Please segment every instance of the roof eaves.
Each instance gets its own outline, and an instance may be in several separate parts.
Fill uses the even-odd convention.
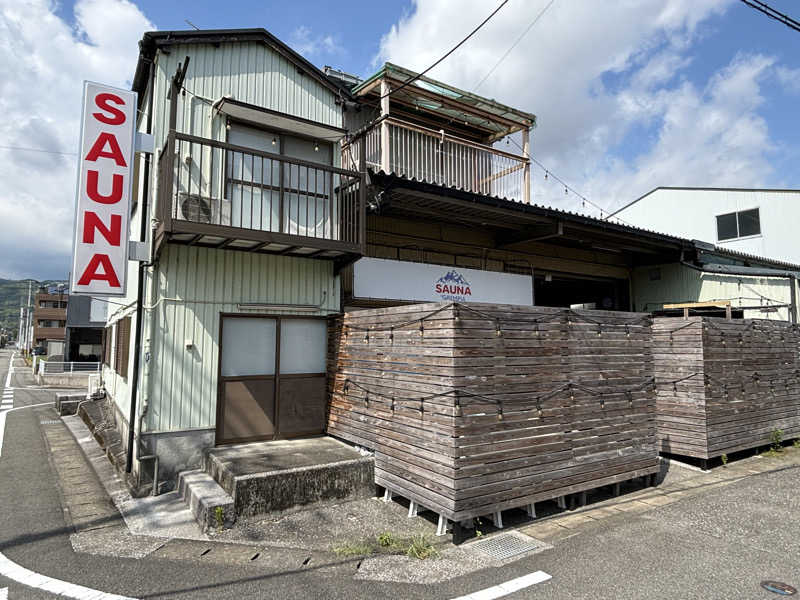
[[[228,42],[233,43],[252,41],[263,41],[296,65],[301,68],[334,93],[341,93],[343,88],[330,80],[321,70],[268,31],[262,28],[247,28],[245,29],[187,30],[165,31],[153,31],[144,33],[140,45],[140,55],[134,79],[134,90],[139,91],[136,85],[143,59],[152,59],[157,48],[180,44],[199,44]]]

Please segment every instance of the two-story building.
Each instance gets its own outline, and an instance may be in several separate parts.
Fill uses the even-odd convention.
[[[105,337],[103,380],[126,446],[148,480],[158,456],[160,480],[170,487],[179,471],[200,466],[204,449],[219,445],[312,435],[325,432],[327,401],[327,318],[345,310],[433,300],[640,310],[659,265],[708,261],[767,269],[787,268],[782,264],[696,244],[690,240],[530,204],[530,137],[536,116],[387,63],[365,81],[331,69],[324,73],[263,29],[241,30],[154,32],[143,36],[133,87],[139,94],[139,131],[154,135],[156,154],[136,160],[131,237],[149,242],[150,261],[129,267],[128,296],[110,307]],[[512,134],[521,136],[523,154],[511,153],[505,139]]]
[[[152,157],[137,158],[131,231],[135,240],[143,230],[151,248],[151,260],[138,271],[132,262],[125,300],[111,306],[105,338],[104,385],[116,408],[116,418],[126,446],[135,428],[135,455],[159,456],[161,478],[169,482],[180,470],[200,464],[203,449],[218,444],[320,433],[324,430],[326,397],[326,316],[340,310],[339,272],[363,253],[363,190],[359,173],[341,166],[339,144],[344,136],[343,121],[346,93],[314,66],[263,29],[220,31],[154,32],[143,36],[133,87],[139,94],[139,131],[153,134],[157,151]],[[140,271],[143,276],[141,301],[137,301]]]

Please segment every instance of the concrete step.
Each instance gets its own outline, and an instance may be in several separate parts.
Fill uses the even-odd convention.
[[[362,455],[350,446],[328,436],[310,438],[272,441],[211,448],[205,452],[204,470],[233,498],[236,516],[247,516],[282,513],[318,503],[367,498],[375,495],[374,470],[374,457]]]
[[[201,470],[182,471],[178,477],[178,494],[188,506],[203,531],[231,528],[236,519],[233,498],[209,475]]]

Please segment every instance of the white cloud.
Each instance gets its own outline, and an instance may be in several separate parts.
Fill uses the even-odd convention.
[[[799,81],[798,72],[779,67],[773,57],[740,54],[701,84],[689,81],[689,67],[702,62],[703,56],[694,56],[695,44],[715,29],[715,19],[725,12],[733,0],[632,0],[603,3],[602,10],[592,0],[556,2],[477,92],[538,115],[538,125],[532,137],[533,155],[596,203],[613,208],[659,185],[717,185],[744,186],[769,184],[771,173],[768,156],[773,149],[765,119],[758,113],[764,102],[764,81],[776,76],[788,90]],[[418,70],[429,66],[487,15],[487,4],[479,0],[452,2],[417,0],[411,13],[405,16],[383,36],[376,63],[387,60]],[[466,44],[429,75],[471,91],[547,2],[511,2]],[[581,202],[551,180],[544,182],[541,171],[534,170],[534,201],[579,210]]]
[[[0,124],[0,139],[3,145],[36,148],[67,153],[75,152],[78,145],[82,80],[87,79],[129,88],[138,53],[138,41],[144,31],[156,29],[137,7],[126,0],[78,0],[74,8],[74,26],[55,15],[56,5],[45,0],[0,0],[0,63],[4,67],[0,79],[0,109],[4,117]],[[74,210],[76,156],[16,151],[0,148],[0,231],[0,277],[65,278],[69,268]]]
[[[785,90],[791,93],[800,94],[800,68],[795,69],[781,66],[776,68],[775,73],[778,81]]]
[[[289,45],[295,50],[307,58],[311,58],[317,56],[322,56],[339,55],[344,53],[344,49],[332,35],[319,35],[315,36],[310,28],[306,26],[299,26],[291,35]]]

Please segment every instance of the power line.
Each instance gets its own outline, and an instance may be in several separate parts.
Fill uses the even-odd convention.
[[[35,148],[25,147],[12,146],[0,145],[0,149],[14,150],[19,151],[28,151],[45,153],[52,154],[72,156],[77,156],[77,153],[71,152],[66,152]]]
[[[503,0],[499,6],[485,19],[454,47],[425,70],[403,83],[403,84],[381,96],[380,99],[387,97],[400,90],[405,88],[419,79],[439,64],[448,57],[468,40],[490,20],[502,8],[506,5],[509,0]]]
[[[475,85],[474,90],[475,92],[484,83],[497,68],[508,56],[539,20],[552,5],[556,0],[551,0],[538,14],[531,22],[516,40],[503,55],[479,82]]]
[[[756,10],[796,31],[800,32],[800,22],[776,10],[765,3],[758,0],[740,0],[746,5]]]
[[[565,189],[565,193],[573,192],[571,193],[579,198],[580,198],[584,206],[588,204],[600,211],[600,219],[606,219],[609,217],[603,217],[603,212],[608,213],[608,210],[593,202],[577,191],[554,173],[534,157],[529,155],[530,160],[542,169],[545,173],[545,179],[551,178],[559,182]],[[524,151],[517,141],[512,136],[507,137],[524,153]],[[617,217],[613,217],[622,223],[629,226],[633,227],[635,226]]]

